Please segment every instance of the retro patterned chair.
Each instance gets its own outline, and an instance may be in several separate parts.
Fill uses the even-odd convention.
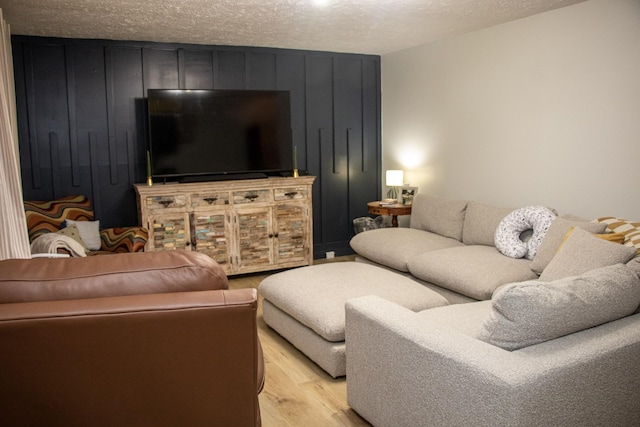
[[[24,201],[29,238],[31,242],[44,233],[57,232],[63,228],[63,224],[66,220],[79,221],[91,221],[97,227],[99,223],[95,221],[92,203],[85,195],[74,195],[50,201]],[[137,226],[132,227],[110,228],[99,230],[96,239],[101,240],[96,244],[100,247],[90,248],[88,255],[117,253],[138,252],[143,251],[148,238],[148,233],[145,228]]]

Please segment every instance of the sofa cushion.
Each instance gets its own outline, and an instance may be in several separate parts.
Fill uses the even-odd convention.
[[[477,337],[482,340],[508,350],[514,350],[550,340],[624,317],[632,313],[640,303],[640,278],[623,263],[588,271],[580,276],[570,277],[551,282],[530,281],[509,285],[498,291],[492,300],[492,310]]]
[[[379,264],[404,272],[408,272],[408,261],[417,255],[433,250],[459,246],[463,244],[456,240],[425,231],[411,228],[384,228],[366,231],[358,234],[351,239],[350,244],[353,250],[360,255]]]
[[[592,233],[602,233],[606,230],[606,225],[595,222],[589,222],[573,220],[562,217],[559,217],[554,220],[541,243],[537,253],[532,262],[530,267],[539,276],[555,255],[567,232],[573,227],[579,227]]]
[[[495,232],[500,222],[514,209],[495,207],[472,201],[470,201],[467,206],[464,221],[462,242],[467,245],[481,245],[494,246]]]
[[[598,238],[582,228],[577,227],[573,229],[566,241],[539,277],[541,281],[552,281],[566,277],[578,275],[590,270],[619,263],[627,263],[636,253],[635,248],[625,246]]]
[[[466,201],[452,199],[419,193],[414,198],[410,224],[411,228],[429,231],[440,235],[462,241],[463,227],[467,203]]]
[[[515,259],[503,256],[493,247],[481,245],[453,247],[425,253],[412,258],[408,265],[410,273],[418,278],[478,300],[485,300],[490,299],[495,289],[502,285],[518,281],[531,280],[538,277],[529,268],[530,261],[523,259]]]

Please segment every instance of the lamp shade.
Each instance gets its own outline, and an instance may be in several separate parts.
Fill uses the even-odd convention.
[[[386,186],[395,187],[404,185],[403,184],[403,171],[401,170],[387,170],[386,173]]]

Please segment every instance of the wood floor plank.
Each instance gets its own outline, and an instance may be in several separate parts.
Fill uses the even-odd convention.
[[[266,325],[262,317],[262,298],[259,296],[258,321],[258,331],[264,353],[266,378],[264,388],[259,398],[261,407],[262,423],[264,427],[300,426],[313,427],[338,426],[342,427],[371,426],[348,406],[346,396],[346,381],[344,377],[334,379],[277,333]],[[272,273],[233,276],[229,280],[231,289],[248,288],[257,288],[262,280]],[[335,258],[333,262],[350,261],[352,257]]]

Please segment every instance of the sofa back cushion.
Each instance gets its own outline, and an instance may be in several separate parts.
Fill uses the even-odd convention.
[[[583,221],[564,217],[557,217],[550,226],[541,243],[531,264],[531,268],[536,274],[540,275],[556,254],[567,232],[573,227],[578,227],[591,233],[603,233],[606,227],[603,223]]]
[[[115,254],[102,257],[63,258],[12,259],[0,261],[0,303],[11,303],[77,299],[173,292],[205,290],[228,289],[228,283],[226,275],[220,266],[211,258],[203,254],[187,251],[164,251],[160,252],[142,252],[126,254]]]
[[[632,259],[636,253],[635,248],[626,246],[601,239],[577,226],[571,232],[557,253],[549,263],[540,276],[541,281],[551,281],[571,276],[579,275],[590,270],[619,263],[625,263]]]
[[[497,291],[492,300],[492,310],[478,334],[477,338],[510,351],[515,350],[576,332],[624,317],[634,312],[640,303],[640,278],[623,263],[588,271],[580,276],[574,276],[551,282],[530,281],[511,284]]]
[[[479,245],[494,246],[496,229],[501,222],[514,209],[510,208],[495,207],[472,201],[470,201],[467,206],[464,221],[462,242],[467,245]]]
[[[67,219],[79,221],[90,221],[94,220],[94,214],[91,201],[86,197],[82,195],[74,195],[50,201],[25,201],[24,205],[30,242],[43,233],[52,232],[56,232],[62,228],[62,223]]]
[[[410,227],[413,228],[431,232],[447,237],[462,241],[464,220],[467,205],[467,201],[451,199],[425,194],[417,193],[414,198],[410,223]]]

